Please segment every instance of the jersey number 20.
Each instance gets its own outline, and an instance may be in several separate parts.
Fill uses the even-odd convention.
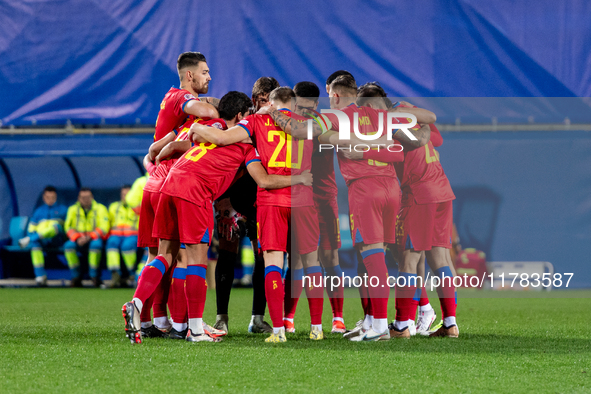
[[[279,136],[279,141],[269,161],[268,167],[282,167],[300,169],[302,164],[304,144],[304,140],[299,140],[297,146],[297,162],[292,163],[292,136],[288,134],[286,135],[284,131],[278,130],[271,130],[268,134],[268,142],[274,142],[275,136]],[[284,146],[286,146],[285,161],[276,161]]]

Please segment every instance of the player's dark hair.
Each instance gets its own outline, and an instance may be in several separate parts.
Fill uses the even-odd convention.
[[[294,91],[296,97],[309,98],[315,99],[317,101],[320,94],[320,91],[318,87],[315,83],[307,81],[303,81],[298,83],[294,86],[293,92]]]
[[[129,184],[124,184],[121,186],[121,190],[127,189],[131,189],[131,185]]]
[[[292,100],[291,99],[296,97],[295,93],[294,92],[291,88],[292,87],[285,86],[283,87],[279,87],[275,89],[270,93],[269,97],[269,101],[278,101],[282,103],[288,103]]]
[[[272,77],[260,77],[254,84],[252,90],[252,99],[256,99],[259,95],[264,94],[268,94],[272,92],[272,91],[277,88],[281,86],[276,79]]]
[[[385,97],[387,96],[384,90],[381,86],[376,80],[372,82],[368,82],[360,86],[358,89],[357,97]]]
[[[201,62],[206,62],[205,56],[199,52],[185,52],[178,56],[177,65],[177,69],[179,72],[183,69],[189,67],[197,66]]]
[[[230,91],[221,98],[219,102],[218,109],[220,117],[225,120],[231,120],[239,114],[246,114],[249,110],[252,105],[250,98],[242,92],[234,91]]]
[[[86,187],[82,187],[79,189],[79,193],[84,192],[90,192],[92,195],[92,190],[90,188]]]
[[[48,192],[57,192],[56,188],[52,185],[48,185],[44,188],[43,193]]]
[[[357,98],[356,105],[361,106],[367,105],[368,102],[371,101],[371,98],[379,97],[383,98],[388,108],[392,108],[392,103],[390,99],[387,98],[387,94],[378,82],[374,81],[373,82],[369,82],[359,87],[357,93]]]
[[[341,75],[334,79],[330,86],[333,90],[338,90],[347,94],[350,94],[352,97],[357,95],[357,86],[354,78],[350,75]]]
[[[329,76],[326,81],[326,85],[330,85],[336,78],[342,75],[347,75],[353,78],[354,79],[353,75],[349,72],[345,70],[340,70],[336,71]]]

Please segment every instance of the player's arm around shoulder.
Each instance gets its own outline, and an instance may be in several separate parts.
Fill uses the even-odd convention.
[[[409,113],[413,115],[417,118],[417,122],[421,124],[430,124],[435,123],[437,119],[436,115],[432,111],[414,106],[412,104],[403,101],[399,103],[389,110],[389,112],[394,112]]]
[[[423,146],[427,144],[430,139],[431,129],[428,124],[426,124],[419,128],[407,129],[415,138],[414,140],[410,138],[408,134],[402,129],[397,130],[393,137],[395,139],[401,142],[405,148],[409,148],[406,150],[412,150]]]
[[[250,133],[247,128],[240,125],[237,125],[225,130],[219,130],[218,128],[194,123],[189,130],[189,138],[191,142],[196,143],[207,142],[212,143],[218,146],[226,146],[246,140],[250,137]]]
[[[260,161],[251,161],[247,166],[248,171],[259,187],[266,189],[277,189],[289,187],[293,185],[302,184],[306,186],[312,186],[313,177],[309,170],[304,171],[302,174],[290,176],[286,175],[269,175],[262,165]]]
[[[296,119],[291,117],[271,106],[261,107],[256,115],[269,115],[278,126],[286,133],[297,139],[308,139],[308,127],[309,121],[301,122]],[[312,114],[310,119],[312,127],[312,137],[317,137],[326,132],[327,129],[323,122]]]
[[[209,97],[204,97],[200,96],[199,99],[202,102],[204,102],[212,105],[217,108],[219,107],[220,98],[213,97],[207,96]]]
[[[170,131],[166,136],[159,140],[151,144],[149,150],[148,155],[148,159],[152,162],[155,158],[166,145],[171,142],[175,140],[176,136],[176,132]]]
[[[155,165],[158,166],[162,161],[167,159],[177,153],[183,153],[191,148],[191,141],[184,140],[182,141],[173,141],[167,144],[160,152],[155,159]]]
[[[183,109],[185,113],[190,114],[188,115],[193,115],[199,118],[218,118],[219,114],[217,110],[213,105],[203,101],[195,100],[189,100],[185,105]]]

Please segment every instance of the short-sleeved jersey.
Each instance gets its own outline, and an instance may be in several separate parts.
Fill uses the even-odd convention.
[[[158,141],[172,131],[178,132],[178,131],[192,116],[187,114],[184,111],[185,105],[192,100],[199,100],[194,95],[187,90],[183,89],[179,89],[172,87],[166,94],[160,105],[160,110],[156,122],[154,138],[154,141]]]
[[[354,160],[348,159],[342,155],[337,155],[341,172],[347,184],[357,179],[367,177],[385,176],[389,177],[396,178],[396,173],[392,164],[379,162],[374,160]],[[373,109],[369,107],[358,107],[354,103],[340,110],[349,117],[351,128],[353,127],[354,114],[357,113],[359,122],[358,129],[361,134],[371,135],[377,131],[379,123],[379,117],[384,116],[387,111]],[[325,118],[330,129],[337,131],[339,130],[339,122],[337,116],[333,114],[324,114],[323,117]],[[384,122],[384,131],[386,128]],[[367,144],[371,144],[370,140]]]
[[[403,204],[406,196],[411,192],[418,204],[438,203],[452,200],[456,198],[453,192],[439,160],[439,154],[434,148],[432,142],[430,141],[422,147],[409,151],[405,150],[405,157],[404,162],[395,164],[396,171],[401,182],[401,187],[403,194]],[[438,133],[437,129],[431,128],[432,132]]]
[[[292,158],[298,157],[299,152],[293,152],[294,146],[291,136],[286,134],[274,121],[270,115],[260,115],[254,114],[246,117],[237,124],[243,127],[247,132],[253,138],[263,166],[269,175],[275,175],[290,176],[292,173]],[[291,207],[291,187],[270,190],[259,188],[257,192],[257,205]],[[280,111],[291,117],[291,111],[283,109]]]
[[[161,162],[148,179],[143,189],[150,192],[159,192],[159,191],[171,168],[176,163],[177,159],[181,157],[184,153],[177,153],[168,159]],[[204,120],[200,118],[188,120],[183,126],[178,133],[174,141],[184,141],[188,140],[188,133],[192,124],[197,123],[218,128],[223,130],[227,129],[227,125],[223,119],[214,119]]]
[[[260,161],[253,146],[249,144],[238,143],[220,147],[210,143],[199,143],[181,156],[172,167],[160,190],[161,193],[181,198],[190,202],[200,205],[207,203],[212,203],[215,198],[222,194],[231,183],[242,164],[247,165],[254,161]]]

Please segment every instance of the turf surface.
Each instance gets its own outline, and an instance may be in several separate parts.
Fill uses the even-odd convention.
[[[148,393],[212,391],[245,392],[255,391],[268,392],[424,392],[591,392],[591,292],[564,293],[568,298],[462,298],[460,293],[458,312],[460,339],[421,338],[374,343],[351,343],[334,334],[328,334],[328,339],[320,342],[307,341],[309,321],[306,299],[301,300],[296,317],[296,334],[288,335],[288,343],[271,345],[263,342],[264,335],[248,334],[246,330],[250,314],[251,290],[234,289],[230,309],[230,336],[221,343],[190,343],[160,339],[145,339],[143,344],[132,346],[124,334],[120,308],[131,296],[132,290],[52,289],[0,289],[0,392],[113,392]],[[345,321],[349,327],[361,316],[360,302],[354,299],[345,299]],[[213,325],[215,317],[215,294],[209,292],[205,320]],[[325,302],[325,330],[330,327],[330,305]],[[437,299],[432,304],[439,311]]]

